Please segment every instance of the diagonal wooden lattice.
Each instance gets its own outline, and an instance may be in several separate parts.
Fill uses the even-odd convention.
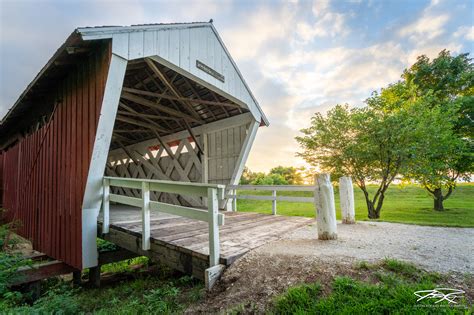
[[[149,147],[137,145],[131,149],[122,147],[126,157],[122,159],[116,160],[109,159],[106,169],[106,175],[111,176],[134,178],[141,178],[178,181],[187,182],[202,182],[203,166],[199,154],[199,150],[196,145],[192,146],[187,137],[180,139],[175,151],[164,142],[164,146],[160,146],[158,150],[153,150]],[[173,194],[156,192],[151,194],[151,199],[176,204],[186,204],[192,206],[203,206],[203,199]],[[113,193],[136,197],[140,197],[141,193],[140,190],[123,188],[111,187]],[[202,141],[199,137],[197,141]]]

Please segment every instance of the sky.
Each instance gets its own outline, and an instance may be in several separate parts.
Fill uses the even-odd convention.
[[[50,1],[0,0],[0,117],[3,117],[29,83],[74,29],[78,27],[104,25],[126,25],[152,23],[206,21],[212,19],[226,46],[270,121],[270,126],[260,128],[246,166],[255,171],[266,171],[275,166],[305,166],[304,161],[294,155],[300,149],[294,139],[301,129],[309,125],[311,116],[318,111],[324,113],[334,105],[347,103],[351,106],[364,106],[364,101],[372,92],[398,80],[403,70],[415,62],[418,55],[424,54],[432,58],[445,48],[455,54],[472,53],[474,40],[474,1],[448,0],[398,0],[364,1],[356,0],[338,1],[334,0],[250,1],[221,0],[217,1],[139,1]]]

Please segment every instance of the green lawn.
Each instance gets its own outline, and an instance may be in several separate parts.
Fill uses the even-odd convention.
[[[426,225],[445,226],[474,227],[474,183],[468,184],[460,184],[447,201],[445,201],[445,212],[432,211],[433,201],[426,191],[418,186],[412,185],[407,186],[393,185],[388,189],[383,207],[381,211],[381,221]],[[311,203],[298,203],[277,201],[277,213],[281,215],[315,217],[314,205]],[[249,200],[238,200],[237,205],[238,211],[249,212],[258,212],[271,214],[271,201]],[[354,190],[355,194],[356,216],[356,220],[368,220],[366,204],[361,190],[355,186]],[[304,196],[311,197],[313,192],[277,192],[278,195],[287,196]],[[239,194],[246,195],[252,194],[265,195],[271,195],[271,192],[239,191]],[[339,196],[336,188],[335,193],[337,218],[340,219]],[[375,191],[375,187],[369,187],[370,191]]]
[[[359,263],[359,279],[345,276],[336,276],[331,283],[306,283],[289,289],[283,294],[277,297],[273,304],[272,313],[277,314],[472,314],[473,307],[465,295],[461,294],[454,298],[457,304],[449,304],[447,300],[441,301],[437,298],[428,298],[418,301],[413,292],[424,290],[433,290],[433,288],[453,288],[452,283],[448,283],[449,277],[444,275],[424,271],[411,264],[391,259],[386,259],[378,264]],[[427,293],[418,293],[424,295]]]

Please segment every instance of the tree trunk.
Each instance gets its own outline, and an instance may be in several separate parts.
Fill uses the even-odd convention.
[[[382,192],[379,197],[377,201],[377,205],[375,209],[375,215],[377,219],[380,218],[380,212],[383,204],[384,198],[384,193]]]
[[[434,191],[433,196],[434,194],[434,210],[439,211],[444,211],[444,207],[443,203],[444,199],[441,188],[435,188]]]
[[[380,209],[377,213],[377,211],[372,201],[368,200],[366,200],[368,211],[368,218],[371,219],[379,219],[380,215]]]

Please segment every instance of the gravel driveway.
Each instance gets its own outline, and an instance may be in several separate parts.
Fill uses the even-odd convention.
[[[285,236],[281,239],[256,249],[259,253],[296,256],[303,256],[307,259],[313,258],[327,262],[373,261],[389,257],[412,262],[429,270],[444,272],[452,271],[474,273],[474,228],[451,228],[422,226],[380,222],[358,222],[357,224],[351,225],[338,224],[338,240],[332,241],[318,241],[316,224],[301,228]]]

